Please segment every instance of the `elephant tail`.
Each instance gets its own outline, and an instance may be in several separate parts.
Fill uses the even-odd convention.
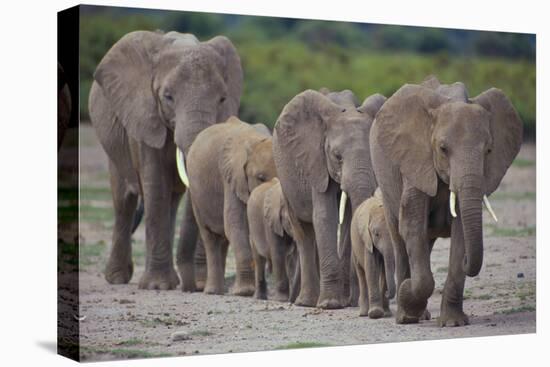
[[[138,202],[136,210],[134,216],[134,220],[132,224],[132,229],[131,233],[133,234],[136,230],[141,222],[144,214],[144,203],[143,199],[140,195],[138,198]]]

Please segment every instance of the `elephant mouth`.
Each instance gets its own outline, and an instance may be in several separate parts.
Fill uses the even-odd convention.
[[[456,193],[452,191],[450,193],[450,199],[449,203],[451,215],[456,218],[457,217],[456,208]],[[498,222],[498,219],[491,205],[487,196],[488,195],[483,195],[483,202],[486,208],[491,216],[495,222]]]
[[[176,161],[178,174],[181,180],[186,187],[189,187],[189,181],[185,165],[185,159],[184,154],[178,147],[176,150]]]

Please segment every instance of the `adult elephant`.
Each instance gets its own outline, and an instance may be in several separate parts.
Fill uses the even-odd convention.
[[[145,212],[146,238],[146,256],[145,271],[139,282],[139,289],[174,289],[179,281],[173,265],[172,248],[175,226],[175,217],[179,202],[185,189],[176,173],[176,148],[185,154],[200,131],[237,113],[242,89],[242,71],[239,57],[232,43],[226,37],[218,36],[202,44],[191,34],[136,31],[123,36],[105,55],[96,69],[89,99],[90,117],[99,139],[108,156],[111,186],[115,211],[115,223],[113,233],[113,243],[105,274],[107,281],[114,284],[128,283],[133,273],[130,239],[138,195],[143,197]],[[197,233],[190,204],[186,203],[181,241],[195,245]],[[179,266],[184,290],[195,290],[193,258],[186,258]]]
[[[439,322],[441,326],[458,326],[468,324],[469,320],[463,311],[463,292],[466,275],[473,277],[479,273],[483,259],[482,204],[483,200],[493,215],[487,196],[496,190],[506,171],[519,151],[522,140],[522,123],[515,109],[502,91],[492,88],[473,98],[469,98],[464,84],[441,85],[436,78],[430,78],[420,85],[405,85],[390,98],[378,113],[370,135],[371,151],[375,173],[382,192],[386,217],[395,251],[398,294],[397,323],[418,322],[435,287],[430,265],[430,255],[435,239],[439,237],[451,237],[449,269],[443,292]]]
[[[206,129],[199,134],[189,150],[188,160],[189,190],[194,213],[206,254],[207,274],[204,292],[210,294],[224,294],[224,284],[225,260],[229,244],[233,247],[236,260],[236,279],[231,293],[236,295],[251,296],[255,290],[254,266],[250,243],[246,207],[251,191],[263,182],[271,180],[276,174],[272,150],[272,137],[235,117],[230,117],[228,121]]]
[[[288,201],[301,268],[301,288],[295,304],[325,308],[340,308],[346,305],[342,264],[337,254],[338,198],[343,192],[350,196],[352,211],[375,192],[376,182],[370,158],[369,145],[369,134],[372,121],[386,98],[378,94],[368,97],[361,106],[357,107],[353,93],[348,90],[327,95],[308,89],[294,97],[284,108],[274,127],[273,148],[276,167],[284,195]]]

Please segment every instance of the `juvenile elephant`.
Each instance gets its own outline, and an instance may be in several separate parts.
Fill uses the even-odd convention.
[[[199,134],[189,150],[188,161],[189,188],[194,213],[206,253],[207,267],[207,277],[204,292],[212,294],[224,294],[224,282],[225,258],[229,244],[234,248],[237,272],[235,284],[232,293],[237,295],[250,296],[255,292],[253,261],[250,245],[246,206],[251,191],[261,183],[271,180],[276,174],[273,158],[271,137],[235,117],[231,117],[227,121],[208,128]]]
[[[367,316],[373,319],[391,315],[389,307],[389,300],[395,296],[395,264],[392,244],[385,218],[381,195],[378,190],[374,196],[363,202],[357,209],[353,216],[351,227],[352,259],[359,282],[359,295],[360,316]]]
[[[273,141],[274,158],[284,195],[288,202],[301,268],[301,281],[300,292],[295,302],[299,305],[326,308],[340,308],[345,305],[342,263],[337,254],[338,198],[341,194],[344,200],[347,193],[351,200],[351,211],[375,192],[376,182],[370,158],[369,143],[369,133],[374,117],[386,98],[378,94],[368,97],[360,107],[356,107],[356,100],[352,92],[348,90],[327,95],[308,89],[294,97],[284,108],[275,125]],[[340,206],[341,212],[347,207],[343,199]]]
[[[294,302],[297,296],[299,285],[299,267],[297,251],[292,236],[292,230],[286,202],[283,195],[280,183],[277,177],[260,185],[253,190],[247,204],[247,214],[249,226],[250,240],[255,266],[256,291],[254,296],[259,299],[267,299],[267,287],[265,277],[266,262],[271,264],[275,286],[274,300],[284,302]]]
[[[434,289],[434,281],[430,266],[430,252],[437,237],[451,237],[449,269],[443,292],[439,322],[441,326],[458,326],[468,324],[469,320],[463,311],[463,292],[466,275],[473,277],[479,273],[483,261],[482,201],[493,215],[487,196],[496,190],[506,171],[519,151],[522,140],[522,123],[515,109],[502,91],[492,88],[470,99],[463,83],[442,86],[436,78],[429,78],[421,85],[404,85],[388,100],[378,113],[370,135],[371,151],[374,168],[383,197],[385,213],[394,247],[398,291],[396,321],[400,323],[418,322]]]
[[[115,212],[113,243],[105,274],[107,281],[114,284],[128,283],[133,273],[130,239],[138,195],[143,198],[146,230],[146,256],[145,271],[139,282],[139,288],[152,289],[174,289],[179,281],[173,265],[172,248],[177,208],[185,188],[178,178],[176,170],[176,148],[185,155],[198,133],[208,127],[238,113],[242,86],[242,71],[239,57],[232,43],[225,37],[219,36],[202,43],[189,34],[136,31],[127,34],[114,44],[97,66],[89,97],[89,108],[91,120],[101,144],[108,155],[111,187]],[[185,209],[181,241],[195,245],[197,232],[190,204]],[[193,258],[185,258],[178,262],[184,290],[195,290]]]

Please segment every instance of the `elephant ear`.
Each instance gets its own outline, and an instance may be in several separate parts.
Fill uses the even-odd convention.
[[[356,110],[361,113],[365,113],[369,115],[374,119],[376,115],[387,99],[386,97],[380,94],[374,94],[365,99],[365,100],[361,106]]]
[[[372,199],[368,199],[361,207],[361,210],[359,214],[358,222],[360,225],[359,234],[363,242],[366,249],[372,254],[374,250],[374,246],[372,237],[370,229],[370,224],[372,211],[375,206]]]
[[[320,93],[312,90],[306,90],[293,98],[284,108],[275,125],[275,134],[282,150],[295,158],[294,164],[298,168],[300,177],[304,177],[313,188],[319,192],[326,192],[328,185],[329,177],[324,150],[324,145],[327,123],[341,112],[343,108],[331,102],[327,97]]]
[[[471,99],[472,102],[480,105],[490,112],[491,116],[490,125],[493,138],[493,143],[492,152],[487,155],[485,170],[486,194],[490,194],[496,190],[507,170],[519,152],[523,138],[523,124],[517,112],[510,101],[502,91],[496,88],[492,88]]]
[[[251,139],[247,138],[246,134],[235,132],[227,138],[222,148],[221,157],[219,164],[220,171],[225,182],[229,185],[242,202],[247,202],[250,194],[246,172],[246,164],[252,149],[252,145],[258,143],[258,139]],[[231,124],[235,124],[236,128],[245,130],[253,129],[249,125],[242,122],[237,117],[231,117],[226,123]]]
[[[434,120],[434,115],[431,110],[436,108],[449,99],[428,88],[422,86],[406,84],[402,87],[390,98],[384,104],[376,116],[376,120],[373,127],[373,136],[381,147],[385,155],[399,168],[402,175],[415,187],[432,197],[436,195],[437,189],[437,179],[430,142],[432,125]]]
[[[137,31],[129,33],[116,42],[99,63],[94,74],[94,78],[101,87],[107,99],[130,137],[155,148],[160,148],[164,145],[167,133],[158,111],[152,88],[153,72],[153,58],[162,42],[162,34],[145,31]]]
[[[223,76],[227,89],[227,95],[222,107],[218,112],[218,122],[226,121],[230,116],[238,116],[238,113],[242,91],[243,73],[241,65],[241,61],[236,49],[230,40],[224,36],[217,36],[206,42],[206,43],[215,49],[220,55],[224,62]]]
[[[275,184],[268,189],[265,195],[264,200],[263,211],[264,219],[268,224],[270,229],[279,236],[281,237],[284,235],[284,231],[282,221],[282,197],[278,194],[276,189],[278,183],[278,179],[274,178]]]

